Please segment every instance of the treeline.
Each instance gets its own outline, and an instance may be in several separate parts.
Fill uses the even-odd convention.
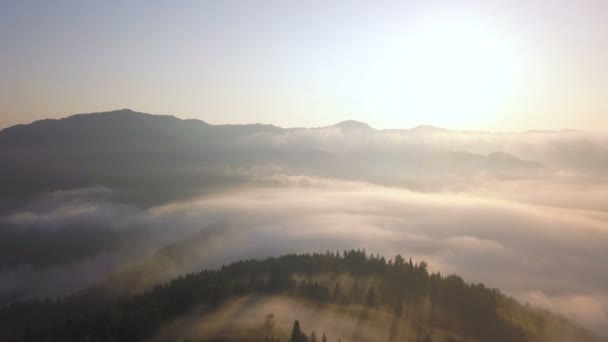
[[[92,290],[55,300],[34,299],[13,304],[0,310],[0,339],[13,339],[19,341],[138,341],[153,335],[161,325],[203,303],[211,312],[229,298],[250,293],[285,294],[341,305],[366,305],[372,308],[391,310],[396,315],[407,315],[409,308],[424,302],[430,307],[427,319],[430,326],[456,332],[468,338],[486,341],[525,341],[527,337],[522,328],[505,319],[507,313],[524,310],[517,302],[501,294],[498,290],[486,288],[483,284],[468,284],[456,275],[443,276],[438,273],[430,273],[425,262],[414,263],[398,255],[389,261],[380,255],[367,254],[365,250],[308,254],[292,254],[260,260],[243,260],[217,269],[181,276],[167,283],[160,284],[142,293],[122,298],[104,296],[103,292]],[[340,282],[324,280],[337,278],[322,275],[347,275],[354,280],[348,287]],[[363,280],[367,277],[374,277],[373,286],[362,288]],[[538,316],[532,323],[542,326],[542,317]]]
[[[329,342],[328,338],[324,332],[322,334],[319,340],[319,338],[314,330],[308,335],[302,331],[299,320],[295,320],[290,334],[286,342]],[[419,334],[416,338],[415,342],[432,342],[432,338],[427,334]],[[272,336],[266,336],[264,342],[281,342],[281,340]],[[458,342],[452,338],[448,338],[448,342]],[[338,337],[335,342],[342,342],[342,338]]]

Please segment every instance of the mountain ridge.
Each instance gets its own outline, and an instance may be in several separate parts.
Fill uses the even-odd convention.
[[[290,172],[310,172],[315,175],[382,183],[409,182],[406,178],[423,177],[421,170],[430,177],[457,175],[470,178],[478,175],[505,178],[537,178],[553,171],[541,162],[525,160],[500,150],[502,158],[482,153],[456,149],[449,147],[438,149],[422,140],[418,142],[410,139],[423,139],[426,132],[445,132],[440,128],[425,126],[401,131],[404,142],[395,141],[389,131],[373,129],[367,124],[356,121],[346,121],[330,127],[340,129],[343,135],[337,136],[327,133],[325,128],[309,128],[289,129],[263,124],[231,125],[212,125],[196,119],[183,120],[169,115],[152,115],[125,109],[116,111],[76,115],[57,120],[44,120],[25,125],[14,126],[0,131],[0,160],[5,160],[10,167],[0,170],[0,195],[20,192],[32,193],[98,185],[121,188],[125,186],[148,188],[153,184],[162,184],[179,181],[192,188],[207,184],[208,175],[201,175],[200,171],[212,167],[240,166],[245,167],[276,165]],[[387,167],[395,169],[387,179],[382,170]],[[376,141],[370,145],[364,141]],[[122,165],[120,169],[110,165]]]
[[[509,134],[513,133],[524,134],[572,133],[584,133],[584,130],[576,129],[562,129],[556,130],[536,129],[532,129],[517,131],[502,131],[470,130],[464,129],[462,130],[452,129],[426,124],[422,124],[407,128],[389,128],[379,129],[373,128],[369,123],[351,119],[347,119],[327,126],[319,127],[305,127],[299,126],[289,127],[285,127],[267,123],[232,123],[212,124],[199,118],[184,118],[171,114],[154,114],[136,111],[128,108],[96,112],[71,114],[67,116],[59,118],[49,118],[36,120],[28,123],[22,123],[0,128],[0,132],[15,127],[26,126],[41,122],[62,121],[74,117],[78,117],[90,115],[118,115],[122,114],[133,115],[153,116],[173,118],[182,121],[203,123],[210,126],[255,126],[257,125],[274,127],[284,129],[310,129],[336,127],[346,129],[356,129],[386,131],[407,131],[418,132],[425,131],[429,132],[433,131],[438,132],[460,132],[464,133],[471,132],[476,133],[499,134]]]

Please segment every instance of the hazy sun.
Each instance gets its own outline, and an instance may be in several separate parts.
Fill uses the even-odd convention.
[[[434,17],[430,20],[409,26],[400,39],[380,60],[369,76],[372,88],[370,101],[384,102],[384,111],[424,118],[426,123],[455,127],[465,127],[482,121],[491,121],[496,112],[504,108],[522,85],[523,67],[519,51],[507,34],[498,30],[488,22],[482,22],[466,18],[446,16],[442,18]]]

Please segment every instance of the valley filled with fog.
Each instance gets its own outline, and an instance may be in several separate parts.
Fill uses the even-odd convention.
[[[521,301],[557,312],[599,334],[608,336],[608,272],[604,266],[608,253],[608,135],[571,131],[486,132],[449,130],[427,126],[405,129],[378,130],[359,122],[350,121],[319,128],[283,128],[266,125],[210,125],[198,120],[183,120],[168,116],[155,116],[124,110],[36,122],[0,130],[0,157],[6,167],[0,168],[0,303],[36,296],[59,296],[99,284],[118,292],[142,290],[182,274],[241,260],[299,252],[320,252],[359,248],[391,258],[397,254],[428,262],[429,269],[444,274],[457,273],[469,281],[481,282]]]

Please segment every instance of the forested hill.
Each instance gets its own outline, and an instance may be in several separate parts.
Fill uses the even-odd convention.
[[[330,341],[401,341],[405,340],[446,341],[554,341],[559,340],[596,341],[592,335],[556,315],[524,305],[482,284],[468,284],[456,275],[445,276],[429,272],[425,262],[414,263],[398,255],[390,260],[357,249],[340,253],[290,254],[276,258],[240,261],[221,268],[183,276],[139,294],[119,298],[103,296],[102,291],[90,290],[58,300],[32,300],[16,303],[0,310],[0,339],[24,341],[135,341],[158,337],[163,330],[197,313],[197,324],[210,320],[228,304],[240,298],[282,298],[314,308],[321,318],[324,311],[332,312],[333,320],[354,320],[355,331],[339,336],[328,335]],[[281,313],[265,316],[260,314],[258,327],[245,322],[239,326],[240,315],[233,314],[224,320],[223,328],[216,331],[212,329],[193,331],[193,340],[236,340],[264,341],[289,340],[292,319],[288,322],[290,329],[274,328],[269,319],[281,321]],[[306,326],[320,333],[330,330],[335,322],[319,320]],[[280,309],[296,317],[303,312],[302,305]],[[364,331],[379,331],[371,337]],[[308,323],[301,318],[302,326]]]

